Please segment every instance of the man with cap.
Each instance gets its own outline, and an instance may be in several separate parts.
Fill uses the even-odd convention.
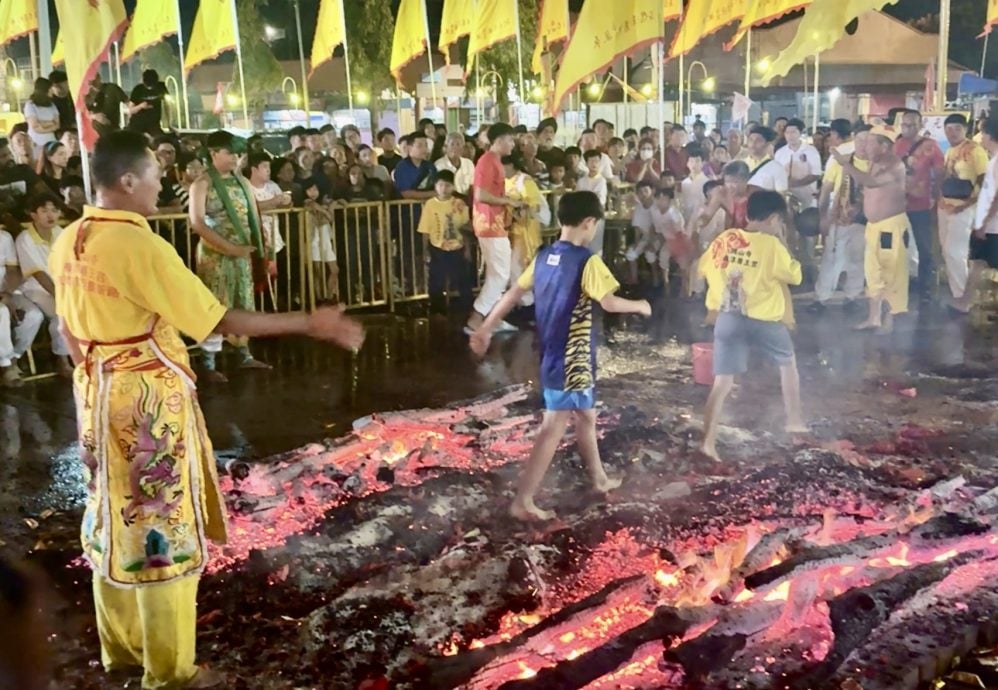
[[[69,88],[67,75],[64,71],[58,70],[53,70],[48,77],[52,85],[50,94],[53,102],[57,109],[59,114],[60,124],[63,129],[69,129],[76,128],[76,112],[72,98],[69,94]]]
[[[233,687],[222,675],[196,667],[197,586],[208,559],[208,541],[226,542],[225,505],[218,485],[215,458],[197,398],[195,380],[182,334],[201,342],[213,333],[261,336],[304,335],[355,350],[363,343],[363,329],[336,308],[319,309],[312,313],[264,314],[226,307],[186,268],[173,246],[152,230],[145,218],[156,213],[161,174],[159,166],[142,133],[119,130],[102,136],[91,159],[97,202],[53,242],[48,268],[56,288],[56,310],[76,367],[74,375],[81,466],[86,493],[81,538],[83,552],[93,571],[93,590],[102,666],[109,672],[129,673],[134,667],[143,668],[142,688],[188,688]]]
[[[553,161],[563,162],[565,155],[564,150],[554,145],[554,138],[558,129],[557,119],[549,117],[541,120],[538,125],[536,133],[538,146],[537,158],[549,168],[550,168]]]
[[[969,274],[969,251],[977,200],[988,166],[988,154],[982,146],[967,137],[968,122],[963,114],[952,114],[944,120],[945,133],[950,146],[945,155],[945,167],[938,213],[938,225],[939,239],[952,298],[958,302],[963,299]]]
[[[475,170],[472,224],[485,266],[485,278],[465,330],[470,335],[476,331],[502,297],[509,285],[512,259],[512,250],[508,235],[509,225],[508,209],[522,207],[525,203],[505,196],[505,174],[502,158],[512,154],[515,144],[513,128],[504,123],[497,123],[490,126],[487,133],[490,147],[478,160]],[[496,330],[500,332],[518,330],[512,324],[502,321]]]
[[[868,173],[860,170],[850,156],[833,151],[832,155],[845,172],[858,184],[863,187],[863,213],[866,218],[864,266],[869,302],[869,316],[864,322],[856,326],[857,330],[879,329],[883,334],[892,332],[894,315],[907,312],[908,306],[908,259],[907,248],[911,228],[906,211],[906,173],[904,165],[894,153],[894,143],[901,132],[889,126],[879,125],[871,129],[864,148],[871,165]],[[886,317],[882,314],[885,301],[888,309]]]

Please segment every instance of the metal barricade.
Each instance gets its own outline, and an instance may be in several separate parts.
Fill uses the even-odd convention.
[[[337,270],[338,275],[333,286],[339,302],[348,308],[366,308],[391,305],[391,282],[386,240],[388,233],[384,203],[376,202],[365,202],[333,207],[334,223],[328,232],[337,261],[334,267],[328,263],[313,264],[318,275],[314,283],[318,288],[328,284],[331,269]],[[313,253],[323,248],[315,246],[316,241],[325,242],[325,234],[321,227],[314,227],[310,222]]]
[[[427,252],[424,239],[418,232],[418,227],[423,201],[403,199],[385,202],[388,231],[387,244],[389,248],[389,274],[392,278],[391,295],[391,303],[406,302],[428,299],[428,272],[426,262]]]

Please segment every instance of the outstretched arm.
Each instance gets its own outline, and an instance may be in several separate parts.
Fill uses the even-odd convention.
[[[358,321],[345,315],[343,306],[320,308],[310,314],[296,313],[277,314],[239,310],[228,310],[215,328],[216,333],[224,335],[241,335],[260,338],[287,335],[303,335],[316,339],[331,342],[345,349],[358,350],[364,342],[364,329]]]
[[[493,308],[488,316],[471,337],[470,346],[477,355],[482,356],[487,352],[493,331],[514,308],[521,300],[527,291],[518,285],[514,285],[505,293],[500,301]]]

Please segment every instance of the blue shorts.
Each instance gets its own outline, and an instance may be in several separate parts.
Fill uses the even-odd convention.
[[[543,393],[544,408],[549,411],[592,410],[595,406],[595,392],[593,387],[582,391],[567,391],[544,388]]]
[[[748,358],[750,347],[758,348],[767,357],[779,366],[785,366],[794,362],[793,344],[787,327],[781,322],[771,322],[754,319],[738,313],[723,312],[718,315],[714,328],[713,371],[715,376],[744,374],[748,369]]]

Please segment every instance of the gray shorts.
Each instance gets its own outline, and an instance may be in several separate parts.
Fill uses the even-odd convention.
[[[718,315],[714,330],[713,371],[715,376],[744,374],[748,369],[748,356],[750,348],[754,346],[761,350],[767,357],[779,366],[790,365],[794,359],[793,344],[787,327],[781,322],[773,322],[757,320],[735,312],[722,312]]]

